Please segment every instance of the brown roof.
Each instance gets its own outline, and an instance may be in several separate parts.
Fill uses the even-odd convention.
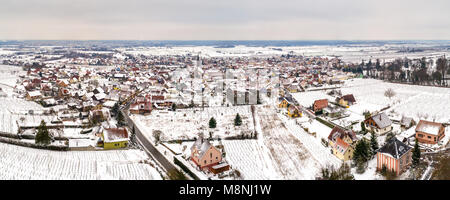
[[[318,109],[320,109],[324,108],[328,106],[328,100],[326,99],[322,99],[314,101],[314,107]]]
[[[105,128],[106,133],[107,132],[105,140],[110,141],[116,140],[117,139],[121,139],[128,138],[128,133],[126,129],[124,128]]]
[[[151,96],[151,99],[154,100],[164,100],[164,96],[156,95],[158,96]]]
[[[338,126],[335,126],[330,133],[328,137],[329,140],[335,141],[337,137],[343,139],[347,134],[352,140],[356,140],[356,134],[351,130],[346,130]]]
[[[356,103],[356,101],[353,95],[351,94],[347,94],[349,95],[344,95],[342,98],[346,101],[354,103],[355,101]]]

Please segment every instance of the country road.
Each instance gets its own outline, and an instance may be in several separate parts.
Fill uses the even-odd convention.
[[[144,148],[146,152],[150,154],[153,158],[161,164],[164,169],[168,172],[172,170],[177,170],[177,168],[160,153],[149,140],[135,124],[131,118],[129,117],[128,112],[124,112],[123,109],[121,112],[126,119],[128,123],[128,126],[132,129],[134,126],[137,139],[140,141]]]

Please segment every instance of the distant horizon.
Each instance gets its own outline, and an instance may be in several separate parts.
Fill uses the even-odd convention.
[[[209,46],[217,48],[231,48],[236,46],[259,47],[283,47],[306,46],[349,46],[368,45],[372,46],[395,45],[426,45],[442,47],[450,47],[450,40],[0,40],[0,46],[15,45],[48,46],[56,46],[79,45],[87,47],[89,46],[94,47],[123,47],[132,46],[136,47],[140,46],[149,47],[172,47],[195,46]]]
[[[194,0],[189,1],[175,0],[170,1],[156,0],[131,0],[127,1],[111,0],[85,0],[69,1],[47,0],[34,1],[22,0],[2,0],[0,11],[0,38],[7,40],[165,40],[450,40],[450,11],[450,0],[433,0],[432,2],[420,0],[341,0],[337,1],[329,0],[230,0],[226,1]]]

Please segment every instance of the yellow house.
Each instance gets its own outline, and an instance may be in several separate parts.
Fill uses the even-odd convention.
[[[288,116],[292,118],[301,117],[302,115],[302,113],[297,106],[290,105],[292,106],[289,106],[287,110],[288,110]]]
[[[102,132],[103,147],[105,150],[112,149],[124,148],[128,147],[128,133],[126,129],[124,128],[104,128]]]
[[[337,100],[340,105],[347,108],[351,105],[353,105],[356,101],[353,95],[352,94],[348,94],[338,98]]]
[[[100,110],[104,107],[103,106],[102,104],[98,104],[96,105],[91,109],[96,110]]]
[[[287,108],[289,104],[289,102],[284,98],[283,98],[278,107],[281,108]]]
[[[335,142],[332,150],[334,155],[338,158],[344,161],[351,160],[353,155],[353,150],[354,152],[353,146],[344,141],[339,138],[337,138],[336,142]]]
[[[338,101],[339,105],[343,106],[347,108],[350,107],[348,105],[348,101],[347,101],[342,98],[340,100],[339,98],[339,103]]]
[[[347,130],[342,128],[338,126],[335,126],[330,133],[328,137],[328,143],[332,150],[333,155],[344,161],[346,161],[352,159],[354,148],[355,141],[357,140],[356,135],[352,130]]]

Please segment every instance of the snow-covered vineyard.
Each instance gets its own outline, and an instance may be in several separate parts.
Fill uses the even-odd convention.
[[[82,180],[106,179],[135,180],[155,180],[162,179],[156,169],[145,162],[150,159],[144,152],[137,150],[94,151],[71,151],[67,152],[59,151],[41,150],[18,146],[0,143],[0,179],[5,180],[12,180],[17,179],[21,180],[32,179],[44,180],[49,179],[55,180],[59,179]]]
[[[263,146],[256,140],[223,140],[223,144],[227,155],[227,160],[233,167],[233,168],[238,170],[242,173],[243,179],[257,180],[276,179],[281,179],[274,170],[272,163],[265,151]]]

